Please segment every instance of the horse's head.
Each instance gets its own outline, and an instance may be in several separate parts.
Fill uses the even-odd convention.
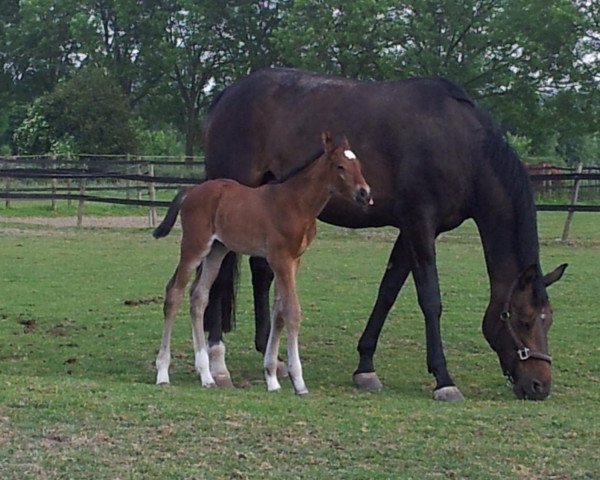
[[[553,320],[553,311],[546,292],[546,287],[560,279],[568,265],[564,264],[543,277],[538,266],[533,265],[524,270],[513,283],[503,304],[499,316],[497,307],[489,308],[483,323],[483,333],[490,345],[497,353],[503,372],[513,384],[513,391],[519,399],[543,400],[549,395],[551,387],[551,358],[548,352],[547,335]]]
[[[362,174],[360,162],[355,153],[351,150],[348,140],[344,137],[339,145],[334,145],[330,132],[325,132],[321,134],[324,150],[324,154],[329,158],[333,176],[333,182],[332,187],[335,192],[364,206],[373,204],[370,191],[370,188]]]

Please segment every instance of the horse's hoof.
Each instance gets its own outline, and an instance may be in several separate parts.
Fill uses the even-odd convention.
[[[170,384],[170,382],[168,381],[158,381],[157,379],[156,385],[159,386],[169,386]]]
[[[166,372],[158,372],[157,375],[156,380],[156,384],[159,385],[169,385],[170,383],[169,378],[169,374]]]
[[[443,387],[439,389],[433,391],[433,396],[434,400],[439,401],[444,401],[451,402],[462,401],[466,400],[458,388],[454,386],[449,386],[447,387]]]
[[[216,386],[217,386],[221,388],[233,388],[234,386],[230,376],[226,375],[215,375],[213,376]]]
[[[290,377],[292,385],[296,394],[300,396],[303,396],[308,394],[308,390],[303,380],[304,379],[297,380],[296,382]]]
[[[353,376],[353,382],[355,386],[362,390],[371,391],[378,391],[382,389],[383,385],[375,372],[367,372],[365,373],[355,373]]]

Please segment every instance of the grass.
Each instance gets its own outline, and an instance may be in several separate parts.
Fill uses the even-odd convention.
[[[600,258],[600,223],[596,214],[575,214],[569,246],[558,243],[565,214],[546,212],[539,215],[543,265],[548,271],[564,261],[570,264],[564,278],[550,289],[556,316],[549,338],[554,361],[554,390],[547,402],[519,402],[505,385],[496,358],[479,331],[487,299],[487,278],[476,230],[471,223],[443,236],[437,244],[444,305],[443,331],[449,367],[467,400],[459,404],[439,404],[430,399],[434,383],[425,368],[423,323],[411,284],[407,284],[385,324],[375,361],[385,389],[375,395],[356,391],[349,382],[357,361],[355,347],[373,303],[394,237],[393,229],[352,231],[320,225],[318,238],[304,257],[299,276],[299,292],[303,310],[301,352],[309,394],[307,398],[294,397],[288,381],[277,395],[265,392],[260,357],[253,349],[252,305],[246,261],[242,267],[237,330],[227,337],[228,363],[237,389],[202,389],[194,373],[188,315],[183,307],[174,330],[171,387],[155,387],[153,365],[162,329],[160,296],[177,260],[178,234],[154,242],[147,231],[124,229],[45,230],[6,220],[0,234],[0,479],[102,478],[346,478],[367,479],[492,478],[563,479],[598,478],[600,433],[597,409],[600,395],[600,324],[597,316]]]

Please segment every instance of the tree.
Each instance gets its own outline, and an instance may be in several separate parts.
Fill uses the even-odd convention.
[[[37,99],[29,109],[27,116],[15,134],[15,141],[20,153],[45,153],[55,150],[57,146],[67,146],[76,153],[118,154],[126,152],[135,152],[136,144],[134,132],[131,125],[132,117],[131,111],[117,81],[100,70],[93,68],[86,68],[68,81],[62,83],[52,92]]]
[[[557,110],[546,107],[558,92],[566,92],[581,100],[598,86],[579,61],[581,50],[579,43],[585,34],[588,23],[582,11],[571,0],[466,0],[462,2],[451,0],[411,0],[400,3],[388,1],[297,0],[276,34],[287,64],[360,78],[395,79],[417,76],[444,76],[462,85],[477,99],[493,112],[509,130],[532,139],[534,150],[544,144],[559,118],[552,116]],[[564,116],[559,119],[573,129],[579,128],[580,124]],[[309,19],[306,28],[296,28],[304,19]]]

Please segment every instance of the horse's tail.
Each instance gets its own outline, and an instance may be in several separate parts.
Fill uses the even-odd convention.
[[[181,206],[188,192],[188,188],[184,188],[178,192],[170,204],[166,215],[162,222],[156,227],[152,234],[154,238],[158,239],[167,236],[170,232],[172,228],[175,223]]]

